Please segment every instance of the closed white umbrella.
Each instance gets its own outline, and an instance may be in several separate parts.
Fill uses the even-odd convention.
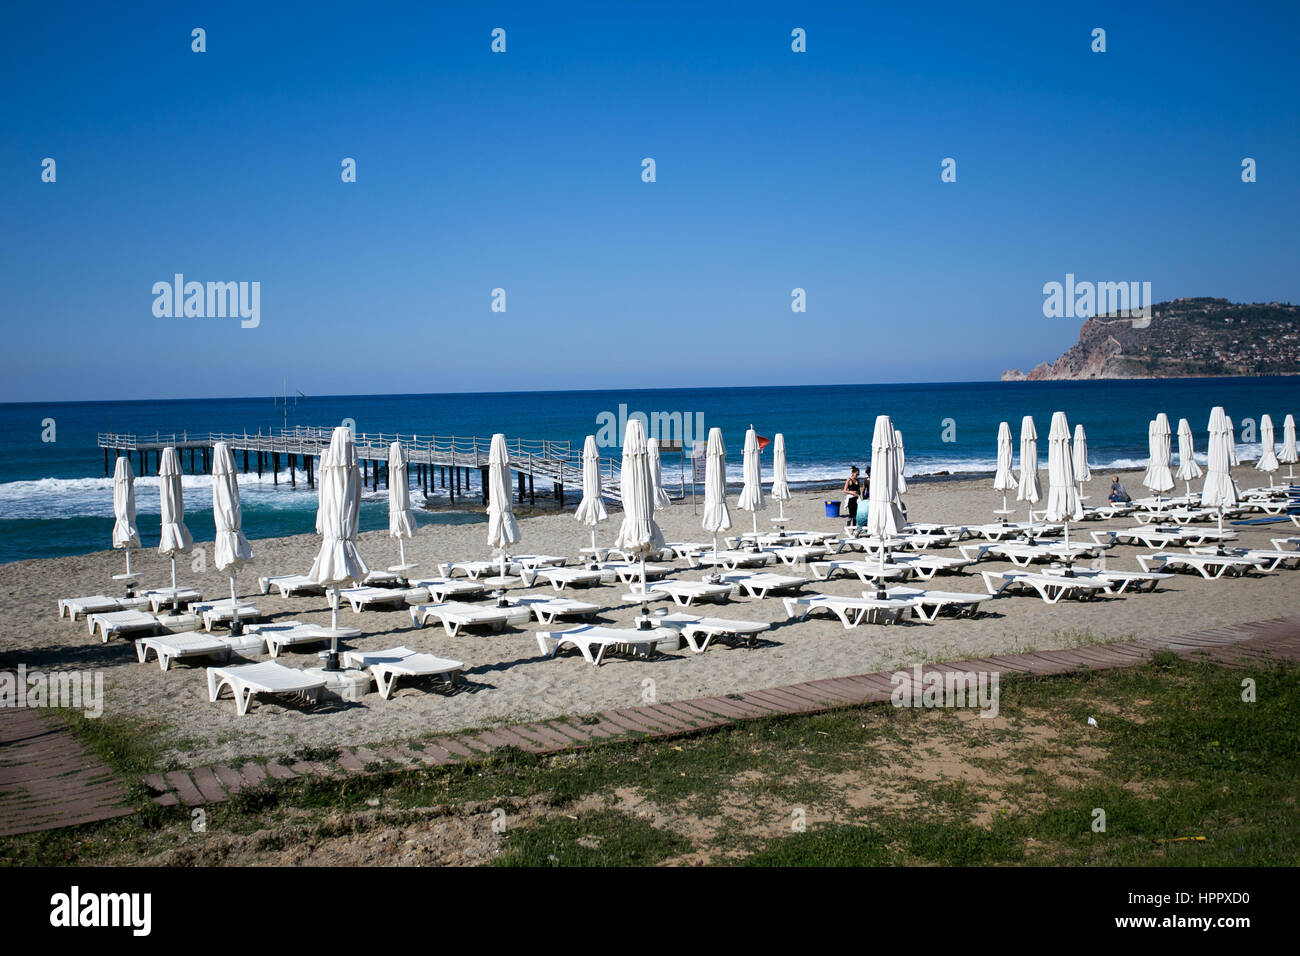
[[[113,501],[115,521],[112,533],[112,548],[117,549],[124,549],[126,558],[126,570],[124,574],[114,575],[114,579],[129,582],[133,579],[130,563],[130,551],[142,547],[136,523],[136,510],[134,492],[134,474],[128,456],[119,456],[116,461],[113,482]]]
[[[894,442],[896,457],[896,463],[898,475],[898,492],[901,501],[901,495],[906,493],[908,489],[905,477],[905,451],[902,432],[894,428]]]
[[[1235,433],[1235,424],[1231,418],[1226,418],[1229,440],[1228,444],[1229,452],[1229,462],[1231,466],[1236,466],[1238,463]]]
[[[1048,458],[1049,486],[1045,512],[1045,521],[1064,523],[1064,538],[1067,549],[1069,544],[1068,530],[1070,520],[1078,521],[1083,519],[1083,509],[1076,489],[1069,426],[1064,412],[1056,411],[1053,416],[1049,432]]]
[[[591,549],[593,562],[598,561],[596,545],[596,525],[608,519],[608,514],[602,499],[602,481],[600,471],[600,458],[595,436],[587,435],[584,443],[582,480],[583,484],[582,497],[574,517],[580,522],[589,526],[591,530]]]
[[[647,440],[647,449],[652,487],[652,497],[654,510],[666,510],[671,504],[671,500],[662,487],[662,481],[659,442],[657,438]]]
[[[720,428],[715,427],[710,429],[706,450],[704,509],[702,523],[704,530],[712,533],[715,556],[717,554],[717,534],[732,527],[726,500],[725,471],[725,461],[726,451]]]
[[[161,519],[161,530],[159,552],[170,558],[173,599],[173,611],[178,613],[176,569],[176,554],[188,552],[194,541],[184,522],[184,512],[181,463],[175,447],[166,447],[162,453],[159,472]]]
[[[1269,488],[1273,487],[1273,474],[1280,466],[1275,450],[1275,444],[1274,427],[1270,415],[1263,414],[1260,423],[1261,447],[1261,455],[1255,466],[1257,470],[1266,472],[1269,476]]]
[[[639,419],[634,418],[628,422],[624,440],[620,479],[620,488],[624,515],[615,544],[616,548],[640,557],[641,569],[641,595],[646,594],[645,557],[651,551],[660,551],[665,546],[661,531],[655,522],[648,449],[643,427]]]
[[[1156,493],[1157,502],[1162,493],[1171,490],[1176,486],[1170,469],[1171,449],[1171,433],[1167,415],[1161,411],[1149,424],[1148,436],[1149,440],[1149,463],[1141,483]]]
[[[388,465],[389,505],[389,536],[399,541],[400,564],[388,569],[399,573],[413,568],[418,565],[407,563],[405,552],[405,540],[413,538],[417,529],[414,513],[411,506],[407,455],[401,442],[396,440],[391,443]]]
[[[746,432],[743,454],[743,486],[738,502],[738,507],[751,513],[753,521],[753,531],[757,535],[757,513],[766,509],[762,490],[760,456],[756,431],[752,426]]]
[[[360,583],[368,576],[369,568],[359,550],[357,542],[361,496],[361,477],[353,434],[351,428],[340,426],[333,430],[330,443],[320,458],[318,473],[318,531],[322,536],[321,546],[308,575],[314,582],[329,589],[332,614],[330,651],[325,670],[334,671],[339,669],[338,639],[340,632],[338,625],[339,585],[347,582]]]
[[[234,635],[242,632],[242,625],[237,613],[238,607],[235,580],[238,568],[252,559],[253,551],[242,530],[242,514],[236,469],[232,453],[225,442],[216,442],[212,449],[212,501],[215,530],[214,561],[216,570],[228,572],[230,584],[232,617],[231,630]]]
[[[887,415],[877,415],[873,433],[869,506],[866,526],[867,536],[878,540],[879,547],[880,575],[877,582],[877,595],[883,597],[885,593],[884,568],[887,544],[907,523],[899,501],[898,485],[900,474],[897,457],[897,445],[891,420]]]
[[[1081,502],[1083,497],[1083,484],[1092,478],[1088,461],[1088,453],[1086,435],[1084,427],[1080,422],[1075,425],[1072,452],[1072,461],[1075,480],[1079,486],[1078,492]]]
[[[1032,531],[1033,519],[1033,505],[1041,498],[1041,487],[1038,474],[1039,466],[1036,429],[1032,416],[1025,415],[1022,420],[1020,444],[1020,470],[1017,494],[1017,500],[1028,502],[1029,520]]]
[[[787,475],[786,449],[783,433],[777,433],[774,437],[773,481],[770,496],[779,503],[779,515],[777,521],[785,522],[784,507],[785,501],[790,500],[791,496],[788,486]]]
[[[1297,448],[1296,426],[1294,416],[1288,412],[1284,420],[1284,434],[1282,450],[1279,456],[1279,461],[1289,465],[1287,478],[1290,482],[1294,477],[1292,465],[1300,459],[1300,452]]]
[[[1237,506],[1238,492],[1230,473],[1233,440],[1231,423],[1221,406],[1216,406],[1212,411],[1209,423],[1208,461],[1206,474],[1201,495],[1202,507],[1218,508],[1218,526],[1221,533],[1224,510]],[[1222,547],[1220,538],[1220,552]]]
[[[509,457],[504,434],[498,433],[491,438],[488,467],[489,476],[488,531],[489,547],[500,552],[500,572],[498,580],[494,583],[505,584],[510,580],[506,573],[506,548],[520,540],[521,534],[517,519],[513,513],[510,491]]]
[[[1007,509],[1007,492],[1016,488],[1017,484],[1012,470],[1013,456],[1013,438],[1008,423],[1004,421],[1000,423],[997,440],[997,466],[993,486],[995,490],[1002,491],[1002,515],[1004,522]]]
[[[1194,438],[1190,424],[1186,418],[1181,418],[1178,427],[1179,465],[1176,478],[1185,482],[1186,495],[1191,501],[1190,481],[1202,477],[1202,471],[1195,460],[1194,451]]]

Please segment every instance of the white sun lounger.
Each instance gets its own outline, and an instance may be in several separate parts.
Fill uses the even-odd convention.
[[[260,695],[291,695],[316,703],[319,699],[320,691],[325,685],[325,679],[311,676],[302,671],[289,668],[272,661],[225,667],[208,667],[207,674],[210,701],[216,703],[223,689],[229,689],[234,697],[238,716],[246,714],[253,698]]]
[[[1152,554],[1137,555],[1137,561],[1144,570],[1175,570],[1194,571],[1207,580],[1217,580],[1226,574],[1241,575],[1261,569],[1262,561],[1227,554],[1223,555],[1168,552],[1163,551]]]
[[[931,554],[896,554],[891,556],[891,560],[894,564],[913,568],[916,577],[928,581],[940,572],[957,574],[974,564],[974,559]]]
[[[191,606],[190,610],[199,616],[206,631],[211,632],[216,624],[230,624],[237,617],[242,621],[253,620],[263,617],[262,611],[250,604],[242,603],[232,607],[231,600],[227,598],[221,601],[197,603]]]
[[[629,585],[640,582],[642,570],[639,562],[608,562],[602,565],[601,571],[612,571],[624,585]],[[650,581],[666,577],[673,569],[666,565],[647,563],[644,570],[646,580]]]
[[[1234,541],[1239,537],[1237,532],[1230,529],[1219,530],[1213,527],[1206,528],[1183,528],[1183,545],[1190,547],[1204,545],[1211,542],[1220,543]]]
[[[1087,577],[1017,571],[982,571],[982,575],[990,596],[997,597],[1010,590],[1025,591],[1033,590],[1045,603],[1056,604],[1063,598],[1089,599],[1108,592],[1111,585],[1107,582]]]
[[[518,569],[529,570],[534,570],[544,567],[560,567],[566,565],[568,560],[567,556],[539,554],[526,554],[522,555],[511,555],[508,560]]]
[[[511,597],[507,599],[512,606],[524,607],[530,610],[538,622],[544,625],[553,625],[562,617],[575,617],[588,620],[601,610],[600,605],[565,598],[527,597]]]
[[[639,581],[633,582],[628,593],[624,595],[624,600],[634,601],[671,599],[679,606],[688,607],[693,606],[698,602],[713,602],[722,603],[729,599],[734,589],[731,584],[715,584],[702,581],[688,581],[672,579],[649,582],[644,594],[640,591]]]
[[[924,533],[918,532],[909,534],[905,532],[902,536],[905,547],[914,550],[925,550],[932,547],[938,548],[950,546],[956,542],[956,536],[945,533]]]
[[[98,630],[102,642],[107,643],[112,636],[142,631],[157,633],[165,628],[154,615],[135,609],[87,614],[88,633],[94,635]]]
[[[485,626],[500,632],[508,623],[525,623],[533,614],[528,607],[518,606],[501,608],[494,606],[477,606],[455,601],[440,604],[420,605],[410,608],[413,627],[422,628],[433,619],[441,622],[447,635],[456,638],[465,627]]]
[[[58,600],[58,608],[60,620],[65,616],[75,621],[89,614],[142,608],[148,604],[147,599],[139,597],[133,598],[115,598],[102,595],[67,598]]]
[[[599,586],[606,578],[607,572],[579,568],[557,567],[541,567],[525,574],[525,583],[530,587],[534,586],[539,578],[559,592],[571,587],[576,588]],[[608,573],[608,577],[612,580],[612,573]]]
[[[756,572],[734,571],[732,572],[723,572],[710,576],[718,578],[720,583],[743,589],[751,597],[763,599],[773,592],[798,590],[807,583],[807,579],[798,576],[767,572]]]
[[[441,577],[451,579],[459,572],[471,580],[476,580],[482,576],[499,573],[502,563],[498,561],[479,561],[444,562],[438,564],[438,570]],[[505,563],[506,574],[511,574],[513,567],[508,559]]]
[[[340,597],[347,600],[354,612],[359,614],[362,610],[377,607],[401,607],[407,605],[408,599],[414,600],[419,597],[419,588],[396,589],[364,586],[363,587],[343,589],[339,591]]]
[[[783,598],[783,603],[788,616],[802,620],[815,611],[825,610],[839,618],[845,629],[851,629],[865,622],[886,625],[894,623],[902,614],[913,606],[911,600],[842,597],[838,596],[817,594],[813,595]]]
[[[483,595],[486,589],[484,584],[471,581],[442,578],[422,579],[412,582],[412,588],[422,588],[428,591],[430,600],[434,603],[443,603],[456,599],[474,599]]]
[[[161,671],[167,671],[173,661],[191,657],[203,657],[220,656],[228,660],[232,651],[231,645],[222,639],[208,635],[191,632],[138,638],[135,642],[135,646],[139,663],[146,663],[151,651],[156,655]]]
[[[274,623],[255,624],[247,627],[245,632],[265,641],[266,647],[272,658],[277,658],[284,649],[298,645],[323,643],[331,639],[332,634],[329,628],[313,624],[306,624],[296,621],[282,621]],[[353,628],[339,628],[338,635],[340,639],[350,639],[362,636],[360,630]]]
[[[714,551],[710,549],[706,551],[687,555],[687,561],[692,568],[711,567],[721,567],[731,571],[740,568],[760,567],[767,565],[772,559],[770,552],[735,549]]]
[[[306,575],[297,574],[291,575],[259,577],[258,582],[260,590],[263,595],[269,594],[272,587],[276,588],[284,598],[299,596],[324,594],[325,588]]]
[[[908,587],[892,587],[887,590],[888,597],[912,601],[912,609],[917,616],[926,622],[932,622],[942,613],[950,611],[957,617],[977,617],[980,604],[990,597],[986,594],[934,590]],[[872,598],[876,592],[869,590],[863,592],[863,598]]]
[[[712,543],[673,541],[665,544],[664,553],[668,555],[670,559],[686,559],[690,554],[712,549]]]
[[[1089,568],[1072,570],[1072,577],[1095,580],[1106,585],[1105,593],[1113,595],[1155,591],[1161,582],[1173,578],[1173,574],[1162,572],[1131,571]],[[1064,567],[1053,566],[1044,569],[1043,573],[1062,576],[1071,576]]]
[[[1300,536],[1291,536],[1287,537],[1281,537],[1271,538],[1270,542],[1275,550],[1300,550]]]
[[[829,580],[838,573],[857,575],[860,580],[871,582],[882,577],[881,565],[879,561],[856,559],[850,560],[833,560],[809,564],[810,571],[815,579],[823,581]],[[913,564],[895,563],[891,561],[883,564],[883,576],[884,580],[907,579],[917,572]],[[864,567],[869,564],[869,570]]]
[[[1093,544],[1071,542],[1068,546],[1062,542],[1032,545],[1016,542],[1010,543],[996,543],[986,548],[988,552],[1004,558],[1019,567],[1027,567],[1032,563],[1095,556],[1100,546]]]
[[[458,675],[466,667],[462,662],[413,651],[403,646],[380,651],[347,651],[342,654],[342,660],[345,667],[366,670],[375,680],[377,689],[382,699],[389,700],[398,677],[442,677],[449,686],[454,686]]]
[[[766,548],[767,551],[789,568],[799,564],[807,564],[815,559],[826,557],[831,552],[825,545],[782,545]]]
[[[542,654],[552,657],[565,645],[577,649],[589,664],[600,665],[605,653],[612,648],[622,648],[639,655],[650,656],[654,653],[657,645],[669,639],[679,637],[676,630],[665,628],[657,628],[646,630],[623,628],[613,628],[597,625],[585,625],[563,630],[537,632],[537,640]]]
[[[190,588],[174,588],[153,589],[142,592],[139,596],[146,599],[154,613],[158,613],[164,605],[182,607],[202,600],[202,594],[197,590]]]
[[[1293,568],[1300,567],[1300,552],[1282,549],[1244,548],[1230,548],[1225,550],[1227,554],[1247,559],[1258,559],[1257,567],[1264,571],[1273,572],[1283,568]],[[1217,548],[1201,547],[1192,547],[1191,552],[1201,554],[1217,554]]]
[[[703,653],[714,639],[735,638],[752,647],[756,642],[756,635],[770,627],[769,623],[731,619],[704,617],[682,613],[675,613],[657,619],[658,624],[674,628],[680,632],[693,652]]]
[[[995,522],[987,524],[968,526],[967,531],[971,534],[983,537],[989,541],[998,542],[1010,537],[1016,537],[1026,534],[1032,534],[1038,537],[1049,536],[1058,533],[1062,530],[1062,525],[1049,525],[1037,522],[1031,524],[1027,522],[1010,522],[1004,523]]]

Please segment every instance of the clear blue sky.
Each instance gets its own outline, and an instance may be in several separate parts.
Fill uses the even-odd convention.
[[[984,379],[1055,356],[1077,338],[1077,321],[1042,317],[1042,284],[1073,272],[1082,280],[1151,280],[1155,299],[1207,294],[1251,301],[1300,300],[1300,57],[1300,5],[1280,4],[842,4],[761,3],[245,4],[11,5],[0,38],[0,313],[7,346],[0,367],[0,401],[270,394],[284,379],[307,394]],[[261,327],[242,330],[234,319],[154,318],[152,284],[179,272],[194,280],[261,282]],[[790,312],[791,288],[807,289],[808,313]],[[358,183],[340,182],[342,158],[357,159]],[[958,182],[940,183],[942,158],[957,159]],[[1256,158],[1259,182],[1241,183],[1240,161]],[[489,51],[492,28],[507,29],[507,53]],[[492,288],[506,288],[508,312],[489,311]],[[192,27],[207,30],[207,53],[190,52]],[[1107,53],[1090,52],[1092,28],[1107,29]],[[42,158],[57,160],[57,183],[40,182]],[[790,51],[792,28],[806,29],[808,53]],[[656,159],[657,183],[641,182],[641,159]]]

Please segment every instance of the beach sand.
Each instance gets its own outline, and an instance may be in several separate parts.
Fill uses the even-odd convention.
[[[244,717],[236,716],[232,700],[209,703],[204,668],[182,662],[163,674],[154,662],[141,666],[129,641],[117,639],[107,645],[88,637],[84,623],[57,619],[58,598],[120,591],[110,576],[124,569],[121,552],[105,551],[82,556],[10,563],[0,568],[0,666],[48,670],[102,669],[104,677],[104,713],[137,717],[165,730],[175,760],[185,767],[285,755],[305,747],[375,744],[470,728],[643,705],[651,689],[659,703],[941,661],[1135,636],[1157,636],[1296,613],[1298,572],[1212,581],[1180,574],[1159,592],[1050,606],[1035,597],[1009,597],[986,603],[984,618],[845,629],[830,616],[787,624],[781,600],[739,598],[698,613],[774,623],[757,648],[716,646],[697,656],[687,648],[654,660],[613,657],[595,668],[575,654],[548,660],[539,654],[535,622],[496,634],[473,632],[449,639],[439,625],[413,630],[407,610],[340,613],[341,623],[360,628],[364,636],[348,646],[376,650],[400,644],[467,663],[460,692],[449,695],[420,683],[401,686],[389,702],[372,692],[359,702],[302,707],[259,700]],[[256,560],[239,574],[239,593],[274,619],[329,623],[329,610],[324,597],[284,599],[256,594],[257,576],[307,572],[319,544],[314,533],[253,542]],[[973,524],[991,521],[1002,497],[983,479],[913,483],[907,498],[910,520]],[[408,558],[421,564],[415,575],[435,576],[438,561],[490,558],[483,525],[426,526],[407,547]],[[519,553],[576,554],[590,536],[570,512],[523,519]],[[843,520],[824,517],[826,493],[798,492],[785,509],[793,529],[836,530]],[[639,608],[620,599],[626,588],[613,585],[564,593],[606,607],[600,622],[631,627]],[[667,540],[707,541],[688,498],[658,515]],[[211,568],[211,543],[207,545],[207,571],[195,574],[188,556],[178,563],[178,580],[215,599],[229,594],[227,578]],[[152,549],[132,557],[142,589],[170,584],[168,562]],[[373,568],[397,564],[397,543],[381,532],[362,534],[359,547]],[[1290,522],[1240,528],[1242,544],[1268,547],[1268,538],[1300,533]],[[973,568],[962,575],[939,575],[930,587],[982,593],[982,580]],[[1107,567],[1137,570],[1138,548],[1120,546],[1107,553]],[[865,585],[839,577],[804,590],[857,596]],[[317,647],[279,658],[289,667],[317,667]],[[1085,488],[1092,504],[1104,503],[1109,475],[1098,475]],[[1245,465],[1234,473],[1242,489],[1268,483]],[[611,545],[621,516],[616,512],[598,530],[598,542]],[[1077,525],[1080,541],[1092,530],[1133,524],[1126,519]],[[736,509],[731,497],[733,533],[750,529],[750,515]],[[1139,473],[1125,473],[1124,483],[1136,497],[1143,493]],[[771,501],[758,526],[770,527],[776,504]],[[1006,562],[982,562],[978,568],[1007,568]]]

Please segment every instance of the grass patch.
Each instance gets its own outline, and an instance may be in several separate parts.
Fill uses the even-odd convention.
[[[564,816],[550,816],[534,824],[509,831],[503,837],[503,853],[494,861],[501,866],[640,866],[651,865],[691,849],[690,843],[682,837],[656,827],[647,820],[608,810],[583,813],[575,818]]]

